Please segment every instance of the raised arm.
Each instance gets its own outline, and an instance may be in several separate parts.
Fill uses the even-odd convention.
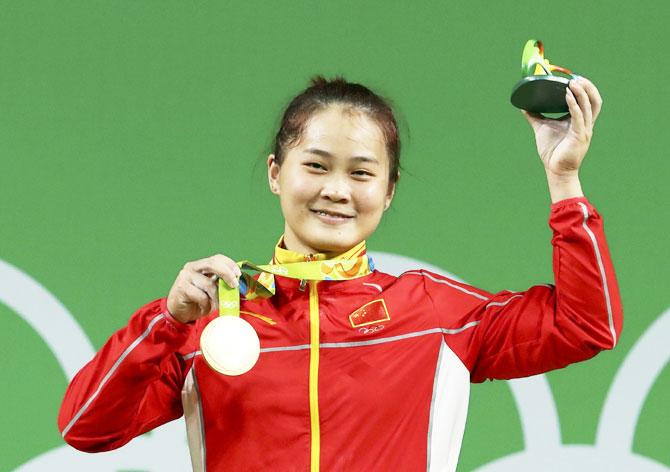
[[[539,156],[544,166],[552,202],[549,223],[552,230],[554,284],[536,285],[524,292],[501,291],[495,295],[433,274],[425,278],[426,289],[432,300],[447,343],[470,371],[472,381],[479,382],[489,378],[512,378],[537,374],[590,358],[603,349],[610,349],[615,346],[622,328],[622,309],[618,286],[605,237],[602,218],[582,193],[578,172],[591,141],[594,123],[602,108],[602,99],[594,84],[584,77],[571,81],[565,95],[570,113],[558,121],[523,111],[534,132]]]
[[[433,302],[447,344],[458,355],[470,372],[472,382],[480,382],[488,378],[507,379],[538,374],[590,358],[602,350],[614,348],[622,328],[623,316],[618,286],[605,237],[602,218],[585,197],[575,197],[552,204],[549,224],[552,229],[553,261],[555,284],[536,285],[523,292],[502,291],[494,295],[429,272],[424,279],[427,292]]]

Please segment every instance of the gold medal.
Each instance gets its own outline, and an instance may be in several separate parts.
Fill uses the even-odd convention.
[[[200,343],[202,355],[210,367],[220,373],[231,376],[240,375],[250,370],[258,360],[260,352],[260,340],[254,328],[245,320],[238,316],[219,316],[208,323],[201,334]]]

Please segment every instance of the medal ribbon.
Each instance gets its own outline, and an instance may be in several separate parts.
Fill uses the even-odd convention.
[[[373,259],[368,254],[363,254],[351,259],[332,259],[278,264],[256,265],[247,260],[236,262],[242,272],[238,287],[231,288],[223,279],[219,279],[218,287],[219,307],[219,315],[240,316],[240,293],[248,300],[259,298],[268,298],[275,294],[276,288],[274,279],[275,275],[296,279],[307,280],[346,280],[358,278],[371,273],[374,269]],[[261,272],[257,280],[248,271]]]

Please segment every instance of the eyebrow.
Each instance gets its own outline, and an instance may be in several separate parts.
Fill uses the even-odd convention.
[[[316,148],[308,148],[303,152],[319,155],[323,157],[327,157],[329,158],[334,156],[327,151]],[[367,162],[375,164],[379,164],[379,161],[373,157],[367,156],[353,156],[351,159],[356,161]]]

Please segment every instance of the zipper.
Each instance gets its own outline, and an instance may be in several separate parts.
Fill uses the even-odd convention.
[[[310,457],[310,468],[311,472],[318,472],[320,467],[320,432],[318,390],[319,354],[319,304],[316,280],[309,280],[309,305],[310,327],[310,353],[309,376],[309,392],[311,440]]]

